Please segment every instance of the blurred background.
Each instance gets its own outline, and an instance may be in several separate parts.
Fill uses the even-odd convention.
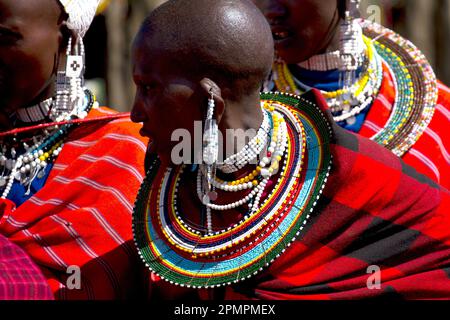
[[[99,8],[98,14],[85,38],[87,66],[86,73],[87,84],[97,96],[101,105],[105,105],[120,111],[129,111],[133,102],[135,89],[131,77],[130,49],[132,40],[145,16],[153,9],[166,0],[103,0]],[[425,54],[434,68],[438,78],[446,84],[450,86],[450,0],[362,0],[361,9],[362,16],[375,21],[396,31],[417,45]]]

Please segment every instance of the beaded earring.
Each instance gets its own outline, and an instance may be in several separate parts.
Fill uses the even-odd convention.
[[[74,40],[70,36],[68,43],[66,53],[62,60],[64,68],[63,70],[58,70],[56,82],[56,93],[55,102],[50,114],[50,118],[54,121],[62,121],[73,115],[80,116],[80,108],[82,107],[85,94],[83,88],[84,76],[84,68],[85,52],[82,38],[78,38]]]
[[[210,96],[208,100],[208,106],[203,137],[203,163],[200,170],[202,170],[203,174],[202,184],[203,204],[208,205],[211,201],[215,201],[217,198],[217,194],[214,189],[215,189],[211,182],[216,173],[216,168],[218,159],[219,147],[219,141],[218,126],[216,121],[214,118],[215,102],[213,93],[211,88],[210,92]],[[207,224],[208,232],[212,234],[212,223],[211,210],[207,205]]]
[[[341,101],[344,112],[349,112],[356,101],[351,101],[350,89],[356,81],[356,73],[359,66],[363,63],[364,57],[364,44],[362,34],[362,29],[356,20],[355,20],[359,12],[360,0],[347,0],[346,7],[345,17],[340,26],[339,53],[340,51],[341,68],[340,85],[347,94],[342,95]]]

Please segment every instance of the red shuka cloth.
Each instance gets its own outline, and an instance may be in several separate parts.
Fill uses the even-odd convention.
[[[260,275],[238,284],[217,289],[194,291],[173,286],[152,275],[152,292],[154,297],[166,299],[284,299],[315,299],[320,300],[337,299],[392,298],[415,299],[450,299],[450,193],[430,179],[414,170],[391,152],[366,138],[356,135],[334,125],[335,140],[331,145],[333,164],[329,179],[311,220],[295,242],[266,270]],[[326,103],[318,91],[314,90],[310,98],[326,109]],[[380,288],[376,287],[376,270],[380,270]]]
[[[147,144],[147,140],[139,135],[140,126],[133,123],[128,118],[105,122],[84,124],[71,133],[49,176],[45,186],[29,200],[14,211],[10,201],[1,199],[2,209],[6,203],[9,209],[0,211],[0,233],[25,250],[43,271],[57,299],[113,299],[128,298],[139,293],[139,287],[144,283],[138,279],[142,266],[137,256],[132,235],[131,216],[135,198],[143,178],[144,172],[143,166]],[[67,284],[74,283],[70,277],[75,274],[71,266],[80,267],[81,289],[74,288]],[[115,113],[105,108],[91,110],[89,118]]]

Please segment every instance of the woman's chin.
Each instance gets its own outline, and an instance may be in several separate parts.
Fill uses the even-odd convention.
[[[287,46],[280,46],[276,48],[277,56],[282,59],[282,60],[288,64],[297,64],[305,61],[312,57],[314,53],[308,54],[304,48],[298,48],[294,46],[290,46],[286,45]]]
[[[153,148],[156,152],[161,162],[164,166],[172,166],[174,165],[174,161],[172,159],[171,146],[165,146],[157,145]]]

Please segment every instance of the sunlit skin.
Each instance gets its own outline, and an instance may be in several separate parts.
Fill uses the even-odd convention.
[[[140,134],[152,138],[154,148],[166,163],[170,161],[164,157],[170,153],[175,144],[170,142],[173,131],[179,128],[187,129],[193,135],[194,121],[201,121],[204,116],[204,106],[207,100],[201,93],[200,83],[189,77],[178,74],[176,69],[166,55],[152,52],[142,40],[137,39],[133,47],[133,77],[137,90],[131,117],[133,121],[144,123]]]
[[[0,130],[10,129],[12,125],[9,120],[9,116],[17,109],[32,105],[51,97],[54,93],[54,82],[60,53],[64,50],[69,33],[65,23],[65,15],[62,8],[57,0],[0,0]]]
[[[168,163],[174,143],[170,141],[172,133],[177,129],[186,129],[193,133],[194,121],[205,121],[208,99],[212,92],[216,106],[215,115],[222,133],[227,129],[258,129],[262,121],[262,113],[259,107],[259,88],[270,70],[270,66],[273,59],[273,44],[267,24],[259,11],[249,1],[245,6],[251,7],[250,14],[256,16],[258,29],[253,31],[246,18],[232,6],[209,6],[196,11],[216,11],[223,23],[217,23],[217,19],[203,20],[200,14],[197,22],[187,14],[184,18],[181,13],[177,13],[180,21],[186,18],[186,23],[192,24],[191,28],[186,27],[175,31],[170,19],[158,22],[154,32],[144,25],[134,41],[132,53],[133,61],[133,77],[137,87],[137,92],[131,115],[133,121],[143,123],[143,129],[141,133],[152,138],[154,148],[162,160]],[[171,40],[172,34],[186,31],[186,36],[178,35],[181,39],[195,36],[199,38],[184,42]],[[263,41],[252,39],[263,29]],[[203,43],[203,47],[193,46],[193,42]],[[254,58],[253,52],[260,52],[260,57]],[[238,32],[230,29],[239,24]],[[221,45],[225,47],[220,51],[216,48]],[[240,37],[244,37],[243,41],[238,41]],[[249,37],[249,41],[245,41],[245,37]],[[169,35],[163,37],[164,32]]]
[[[142,135],[150,137],[153,142],[151,152],[156,152],[164,165],[171,165],[170,153],[176,142],[171,141],[172,132],[180,128],[187,129],[193,134],[194,121],[205,121],[208,99],[212,91],[216,107],[215,115],[222,133],[227,129],[259,129],[263,119],[260,103],[259,88],[270,70],[273,59],[273,45],[270,29],[261,13],[250,1],[208,0],[194,0],[187,3],[183,1],[172,1],[171,6],[152,16],[152,28],[143,28],[134,41],[133,50],[133,77],[137,87],[135,102],[130,116],[134,122],[143,123]],[[199,210],[202,206],[197,197],[196,190],[196,173],[187,173],[180,186],[179,204],[190,220],[199,224],[201,215]],[[215,227],[227,226],[242,218],[242,213],[238,210],[229,210],[226,215],[218,212],[215,219]],[[219,191],[220,204],[232,202],[243,197],[244,192],[230,193]],[[170,36],[177,32],[180,39],[190,38],[184,42],[170,42]],[[246,175],[255,169],[254,165],[242,169],[236,176]],[[178,23],[184,27],[175,33],[172,15],[176,15]],[[214,71],[217,68],[230,71],[229,75]],[[249,41],[236,41],[245,37],[249,37]],[[244,72],[247,76],[241,77],[239,72]],[[181,52],[187,53],[180,59]],[[202,61],[197,65],[200,56]],[[228,7],[229,2],[234,3]]]
[[[275,48],[279,57],[289,64],[296,64],[304,61],[315,55],[338,49],[339,39],[339,22],[344,13],[345,1],[341,0],[252,0],[264,14],[271,27],[275,42]]]

